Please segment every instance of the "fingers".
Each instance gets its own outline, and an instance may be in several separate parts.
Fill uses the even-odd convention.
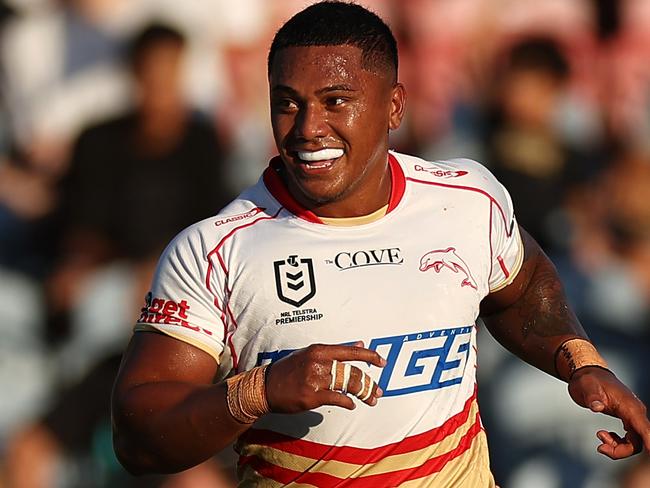
[[[329,390],[338,391],[344,394],[350,393],[355,396],[368,405],[374,405],[383,392],[372,379],[369,375],[357,367],[353,366],[349,363],[343,363],[337,360],[332,360],[329,384]]]
[[[349,410],[354,410],[356,406],[353,400],[348,396],[342,393],[337,391],[328,390],[324,390],[319,392],[320,398],[322,404],[332,405],[341,407],[345,408]]]
[[[641,450],[640,444],[633,439],[634,436],[626,435],[624,439],[614,432],[609,432],[601,430],[596,434],[602,444],[597,447],[598,452],[614,460],[625,458],[637,453]]]
[[[634,443],[638,453],[645,447],[646,451],[650,453],[650,422],[647,417],[646,410],[639,400],[634,397],[640,406],[636,408],[632,408],[629,414],[623,414],[621,417],[633,443]]]
[[[386,363],[385,359],[380,356],[376,351],[364,348],[362,342],[358,342],[353,345],[325,345],[311,346],[319,348],[317,354],[319,354],[330,359],[335,359],[339,361],[356,361],[368,363],[378,367],[384,367]]]

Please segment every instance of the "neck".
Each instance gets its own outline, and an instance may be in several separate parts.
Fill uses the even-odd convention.
[[[299,204],[319,217],[334,218],[347,218],[364,216],[375,212],[389,203],[392,186],[391,170],[386,152],[386,156],[368,167],[365,173],[355,181],[340,195],[328,201],[320,202],[309,199],[300,189],[295,187],[285,175],[283,170],[280,174],[289,192]]]
[[[376,184],[370,185],[358,182],[365,185],[359,192],[355,191],[351,187],[345,196],[335,201],[318,204],[311,203],[311,208],[306,207],[318,216],[333,218],[343,218],[364,216],[375,212],[388,204],[390,199],[392,182],[390,168],[387,163],[383,165],[383,173],[375,180]]]

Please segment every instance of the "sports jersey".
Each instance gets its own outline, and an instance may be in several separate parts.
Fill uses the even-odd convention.
[[[282,162],[273,159],[260,180],[216,216],[198,223],[179,234],[163,253],[136,330],[153,328],[207,351],[218,361],[220,377],[278,360],[293,351],[315,343],[344,344],[360,340],[387,360],[384,369],[353,362],[375,380],[385,393],[372,408],[358,401],[355,411],[326,405],[300,414],[266,414],[238,439],[240,486],[418,486],[485,488],[495,487],[476,398],[476,325],[481,299],[511,282],[521,266],[523,250],[509,194],[482,165],[469,159],[429,162],[393,151],[389,155],[392,187],[386,215],[370,223],[343,227],[327,225],[291,197],[277,172]]]

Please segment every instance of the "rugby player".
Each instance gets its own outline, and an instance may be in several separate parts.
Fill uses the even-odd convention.
[[[293,16],[275,35],[268,58],[271,120],[278,152],[256,185],[245,191],[220,213],[181,232],[164,251],[115,385],[113,397],[114,446],[122,463],[134,473],[180,471],[200,463],[236,440],[241,486],[440,486],[494,488],[476,397],[476,321],[480,316],[496,339],[523,360],[567,383],[570,395],[578,405],[622,419],[626,433],[598,432],[598,452],[618,460],[650,447],[650,426],[644,405],[608,368],[569,308],[554,266],[525,230],[518,228],[508,193],[481,164],[468,160],[428,161],[389,150],[388,133],[401,125],[407,94],[399,80],[396,42],[385,22],[359,5],[322,1]]]

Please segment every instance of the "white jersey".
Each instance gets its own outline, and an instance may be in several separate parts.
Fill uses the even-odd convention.
[[[292,199],[277,173],[278,160],[273,161],[260,180],[215,217],[204,220],[180,233],[164,252],[136,329],[154,328],[209,352],[218,362],[221,377],[279,359],[290,352],[314,343],[343,344],[360,340],[388,360],[383,369],[358,363],[385,392],[373,408],[359,402],[353,411],[327,405],[298,415],[267,414],[238,440],[240,486],[348,486],[419,486],[488,488],[494,485],[476,399],[476,323],[482,298],[511,282],[521,266],[523,250],[508,193],[481,164],[468,160],[427,162],[404,154],[389,153],[393,186],[387,214],[374,222],[348,227],[326,225]]]

